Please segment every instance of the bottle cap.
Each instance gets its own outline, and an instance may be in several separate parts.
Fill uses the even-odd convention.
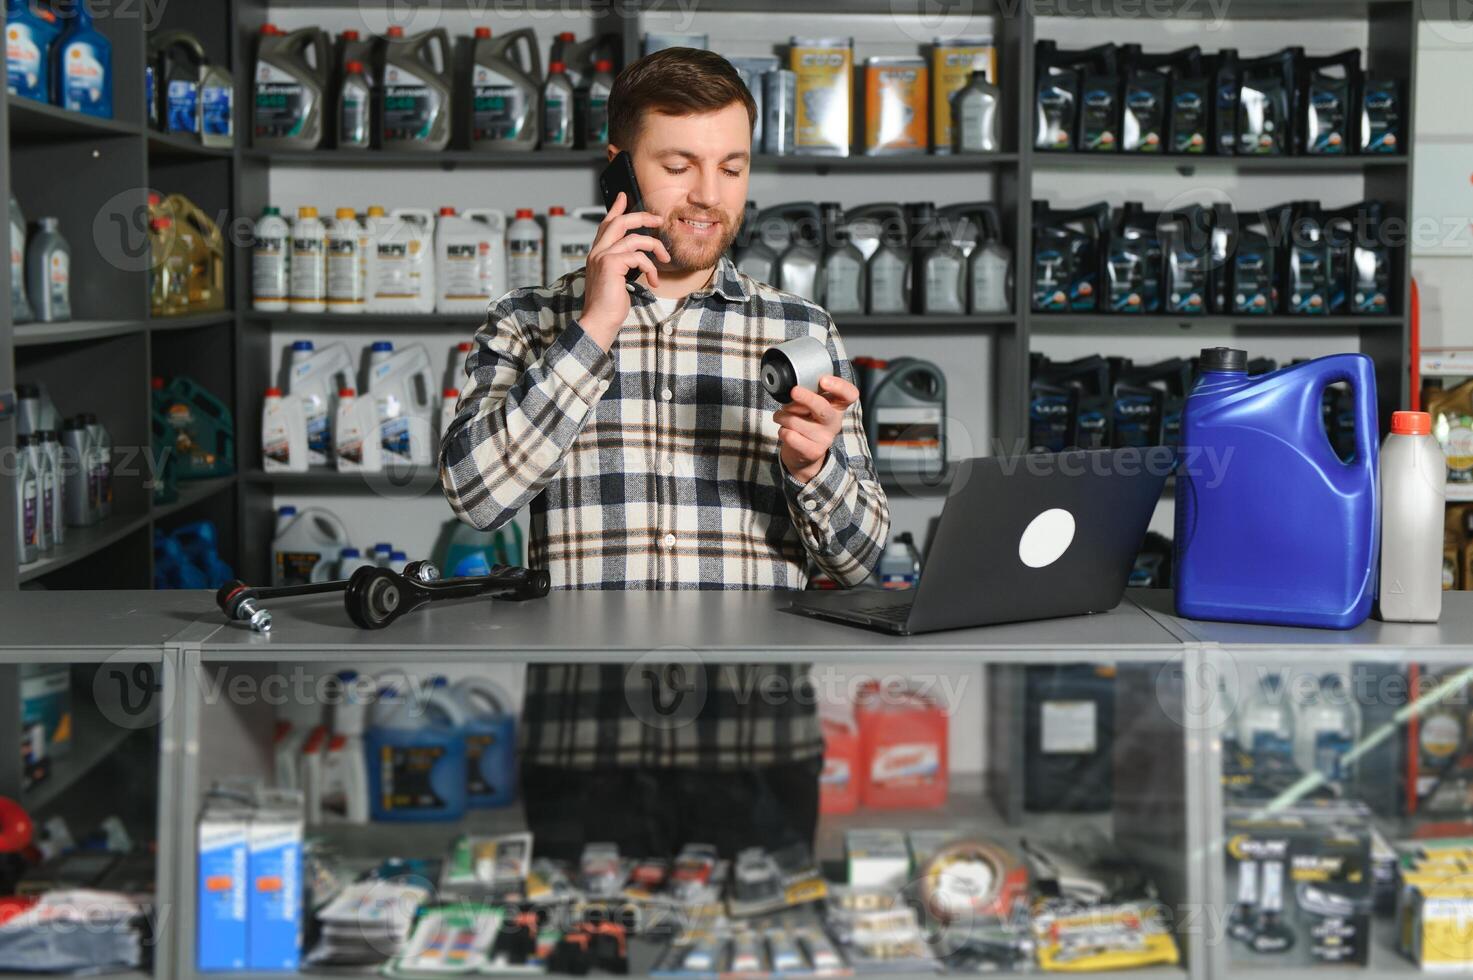
[[[477,39],[488,39],[492,37],[492,32],[490,28],[482,26],[483,27],[476,27],[474,31],[474,37]]]
[[[560,32],[557,36],[557,40],[565,42],[570,42],[575,40],[575,33],[568,31]]]
[[[173,222],[171,218],[164,217],[150,219],[149,226],[152,230],[159,231],[166,230],[172,227]]]
[[[613,62],[608,59],[600,59],[595,62],[595,71],[602,73],[608,73],[613,71]]]
[[[1401,435],[1431,435],[1431,415],[1425,412],[1409,411],[1397,411],[1392,413],[1391,424],[1391,433]]]
[[[282,389],[278,387],[273,386],[267,388],[265,391],[265,397],[282,397]]]
[[[293,351],[310,351],[314,350],[314,346],[312,340],[298,340],[293,342],[292,347]]]
[[[439,210],[439,215],[443,217],[451,217],[456,216],[456,211],[454,207],[450,206],[441,206]]]
[[[353,398],[357,396],[354,388],[350,387],[343,387],[339,389],[338,396],[341,398]]]
[[[393,344],[389,341],[377,341],[372,344],[371,350],[375,352],[392,351],[393,349]]]
[[[443,390],[442,397],[449,398],[458,398],[460,394],[459,390],[452,387],[448,387]]]
[[[283,505],[278,508],[278,517],[293,516],[298,512],[296,507],[292,505]]]
[[[566,214],[565,209],[560,206],[550,206],[547,212],[549,216],[562,216]]]
[[[164,378],[156,376],[151,379],[151,388],[156,391],[164,389]]]
[[[268,205],[263,208],[262,213],[263,217],[268,216],[280,216],[280,208],[276,206]]]
[[[355,59],[347,61],[345,68],[346,72],[350,74],[362,74],[364,71],[364,64],[360,61]]]
[[[405,37],[403,26],[395,25],[389,27],[387,31],[387,37],[397,39]]]
[[[356,213],[354,209],[350,207],[338,207],[335,212],[336,218],[345,220],[356,218]]]
[[[376,552],[392,552],[392,544],[385,542],[380,542],[375,545],[373,550]]]
[[[1199,367],[1201,371],[1237,373],[1247,373],[1247,354],[1245,350],[1225,347],[1202,348],[1199,357]]]
[[[361,557],[361,552],[356,548],[347,545],[340,550],[340,559],[354,558],[355,559]]]
[[[524,219],[532,219],[534,216],[534,211],[529,208],[518,208],[515,213],[515,218],[519,220]]]
[[[382,217],[386,215],[383,207],[378,205],[370,205],[366,212],[369,217]]]
[[[356,41],[360,39],[360,35],[358,30],[344,30],[340,35],[340,39],[344,41]]]
[[[391,551],[391,561],[406,561],[407,557],[406,553],[402,551]]]
[[[268,22],[262,25],[259,33],[263,36],[281,36],[283,33],[277,25]]]
[[[560,60],[555,60],[550,63],[549,68],[549,72],[553,74],[561,73],[565,72],[566,67],[564,62]]]
[[[304,219],[311,219],[318,217],[318,212],[316,208],[312,206],[303,206],[298,208],[298,217]]]
[[[463,352],[468,352],[473,349],[474,345],[472,342],[461,342],[457,344],[457,350]]]

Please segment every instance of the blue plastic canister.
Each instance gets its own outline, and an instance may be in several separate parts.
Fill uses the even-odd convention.
[[[1199,378],[1184,405],[1176,506],[1176,609],[1188,618],[1345,629],[1359,625],[1371,612],[1379,548],[1377,403],[1373,361],[1361,354],[1339,354],[1308,361],[1269,374],[1249,377],[1246,352],[1223,347],[1202,350]],[[1322,407],[1325,388],[1340,381],[1351,385],[1354,416],[1354,456],[1347,462],[1336,455],[1322,424]]]
[[[466,719],[450,689],[441,685],[422,688],[411,686],[381,690],[364,739],[367,758],[370,812],[373,820],[406,822],[456,820],[463,816],[467,804],[466,747],[463,732]]]
[[[464,729],[467,759],[468,804],[475,809],[506,806],[515,802],[518,777],[516,761],[516,717],[511,708],[513,702],[503,688],[487,678],[467,677],[456,683],[453,691],[466,717]]]

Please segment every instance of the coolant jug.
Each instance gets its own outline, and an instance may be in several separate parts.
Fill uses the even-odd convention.
[[[1248,377],[1246,351],[1210,347],[1201,351],[1200,376],[1184,405],[1176,519],[1176,612],[1190,618],[1349,630],[1364,620],[1371,610],[1379,548],[1377,407],[1373,361],[1361,354],[1339,354],[1308,361],[1269,374]],[[1339,381],[1351,385],[1355,435],[1354,456],[1346,462],[1335,454],[1322,424],[1324,389]]]
[[[490,808],[511,805],[515,800],[519,773],[517,765],[516,740],[517,719],[510,696],[501,686],[486,677],[465,677],[455,684],[452,691],[466,717],[464,736],[466,751],[467,803],[472,808]]]
[[[441,686],[419,691],[409,687],[397,698],[381,693],[364,740],[368,762],[370,813],[374,821],[418,821],[459,820],[464,813],[467,801],[465,715],[449,689]]]

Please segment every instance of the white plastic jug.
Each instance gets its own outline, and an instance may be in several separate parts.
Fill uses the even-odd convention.
[[[365,264],[361,252],[364,241],[364,231],[351,208],[338,208],[333,223],[328,226],[326,240],[326,301],[328,309],[336,313],[362,313],[366,304]]]
[[[303,584],[330,581],[339,561],[341,549],[350,541],[346,529],[334,514],[322,508],[307,508],[299,513],[295,507],[285,506],[278,509],[278,527],[273,543],[272,585]]]
[[[431,362],[424,345],[415,344],[395,352],[391,341],[374,342],[371,350],[366,392],[376,404],[383,457],[386,464],[430,465],[433,453],[433,416],[435,411]]]
[[[368,303],[369,313],[433,313],[435,308],[434,237],[435,217],[428,209],[396,208],[385,218],[374,220],[369,230],[373,257],[371,268],[373,275]]]
[[[598,205],[574,208],[572,214],[561,213],[561,209],[550,209],[547,219],[547,237],[545,253],[546,271],[546,282],[551,283],[565,275],[584,268],[599,225],[607,211]]]
[[[492,300],[500,296],[508,290],[505,242],[507,224],[505,212],[493,209],[469,209],[457,215],[453,208],[442,208],[435,232],[436,250],[436,310],[441,313],[483,314]]]
[[[344,388],[339,391],[333,442],[336,469],[341,472],[380,472],[383,467],[382,445],[380,440],[377,407],[373,398],[357,398],[353,388]]]
[[[307,428],[300,400],[294,397],[283,397],[281,389],[273,387],[266,390],[263,402],[261,428],[263,469],[267,472],[304,472],[308,471]]]
[[[353,385],[355,372],[354,362],[346,347],[342,343],[331,344],[318,351],[311,340],[298,340],[293,343],[286,393],[300,400],[307,429],[309,464],[323,466],[331,463],[331,427],[336,411],[336,394],[341,387]]]

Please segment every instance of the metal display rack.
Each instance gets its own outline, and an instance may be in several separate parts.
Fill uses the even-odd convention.
[[[1448,594],[1439,624],[1415,625],[1369,622],[1346,632],[1202,623],[1173,616],[1171,592],[1133,590],[1117,610],[1096,616],[968,629],[904,638],[850,629],[784,613],[779,593],[561,593],[523,605],[470,600],[418,612],[382,633],[352,628],[334,595],[273,603],[275,627],[268,636],[222,620],[208,592],[130,592],[0,595],[0,617],[19,626],[0,641],[0,665],[63,660],[97,663],[107,680],[96,692],[127,685],[138,664],[150,665],[161,693],[146,724],[158,734],[158,904],[171,914],[161,934],[153,977],[194,979],[195,821],[204,792],[216,777],[271,774],[275,706],[268,698],[233,697],[234,683],[351,663],[369,672],[395,666],[432,672],[451,666],[534,661],[626,662],[654,649],[709,663],[810,661],[817,669],[836,664],[926,664],[933,670],[984,669],[989,685],[989,726],[1001,719],[1012,673],[1039,664],[1079,664],[1116,669],[1116,719],[1113,805],[1094,816],[1009,813],[1009,781],[1022,778],[1001,726],[991,737],[995,764],[988,785],[958,778],[943,812],[866,813],[820,821],[819,844],[832,852],[844,828],[856,826],[947,827],[1004,839],[1048,835],[1086,822],[1111,834],[1118,849],[1150,872],[1178,921],[1179,966],[1093,976],[1205,980],[1263,973],[1294,977],[1324,968],[1292,968],[1261,959],[1248,967],[1229,959],[1226,942],[1205,926],[1230,907],[1222,879],[1221,736],[1229,717],[1214,711],[1215,679],[1229,669],[1247,675],[1293,663],[1323,670],[1326,663],[1473,665],[1473,596]],[[376,824],[319,828],[345,853],[439,856],[455,830],[505,830],[518,822],[516,808],[469,815],[462,824]],[[1391,924],[1378,921],[1369,977],[1413,977],[1416,967],[1390,950]],[[118,706],[100,699],[94,713],[118,724]]]
[[[116,16],[98,22],[114,43],[116,119],[104,122],[11,96],[4,108],[0,165],[28,215],[57,214],[74,248],[74,322],[16,327],[0,335],[0,392],[11,391],[16,380],[45,380],[64,414],[95,410],[119,447],[148,445],[148,377],[186,371],[234,407],[240,480],[232,477],[191,487],[180,504],[151,508],[147,466],[118,473],[116,515],[104,527],[73,535],[52,557],[21,569],[0,561],[0,589],[35,580],[48,587],[146,587],[151,581],[153,528],[187,517],[211,517],[221,529],[222,555],[249,579],[267,573],[275,490],[299,485],[294,475],[265,475],[259,466],[259,393],[269,384],[272,328],[293,325],[316,332],[384,324],[400,334],[431,327],[477,327],[475,317],[259,314],[250,310],[249,249],[230,248],[231,313],[169,320],[147,317],[147,271],[136,259],[146,244],[140,220],[147,188],[183,191],[224,223],[255,216],[268,201],[270,173],[279,168],[470,168],[515,174],[552,167],[593,175],[602,157],[596,150],[555,153],[264,151],[249,146],[250,68],[257,32],[272,11],[352,8],[362,13],[389,13],[393,0],[199,0],[163,5],[160,24]],[[1363,195],[1385,201],[1393,218],[1410,214],[1412,112],[1403,112],[1403,156],[1188,157],[1036,152],[1032,145],[1034,43],[1063,18],[1095,18],[1100,40],[1128,31],[1140,8],[1127,0],[1082,4],[1051,0],[978,0],[948,8],[945,17],[993,16],[1003,99],[1001,154],[866,157],[756,156],[753,170],[845,176],[976,173],[979,195],[996,202],[1017,269],[1011,315],[857,317],[839,322],[850,336],[985,338],[994,346],[987,377],[962,378],[985,392],[996,446],[1018,445],[1026,437],[1029,353],[1038,337],[1093,342],[1107,352],[1113,337],[1178,337],[1198,331],[1251,338],[1350,335],[1377,363],[1382,416],[1407,403],[1409,272],[1407,249],[1395,249],[1396,314],[1376,317],[1046,315],[1029,310],[1030,205],[1047,173],[1107,174],[1118,181],[1120,200],[1171,171],[1207,179],[1305,178],[1307,195],[1320,175],[1360,175]],[[189,29],[234,71],[237,83],[237,146],[221,151],[149,130],[144,120],[142,70],[148,34]],[[1406,81],[1405,104],[1414,105],[1416,0],[1237,0],[1220,11],[1190,0],[1152,6],[1153,15],[1180,21],[1222,15],[1209,44],[1232,45],[1235,22],[1266,19],[1284,27],[1281,43],[1299,42],[1317,17],[1365,24],[1367,68]],[[782,16],[831,19],[838,34],[847,15],[928,16],[919,0],[850,0],[839,9],[825,0],[712,0],[701,13],[769,15],[773,42],[787,38]],[[658,0],[608,5],[590,1],[583,6],[602,30],[622,35],[626,60],[637,56],[646,18],[667,8]],[[13,526],[0,521],[0,555],[14,552]],[[569,9],[548,0],[528,0],[516,9],[548,11]],[[486,11],[473,0],[449,0],[437,9]],[[371,489],[371,481],[337,481],[337,493]],[[13,445],[12,422],[0,420],[0,445]],[[13,486],[3,483],[0,508],[12,507]],[[0,311],[9,323],[7,290]]]

